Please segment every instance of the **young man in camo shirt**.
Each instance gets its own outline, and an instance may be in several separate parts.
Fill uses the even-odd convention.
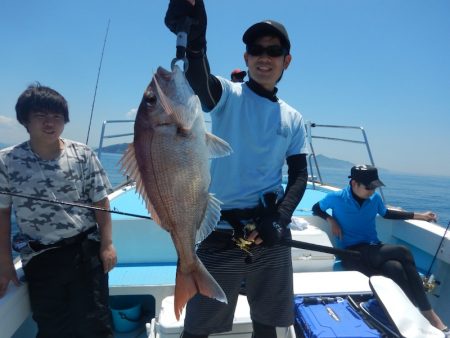
[[[13,263],[11,248],[11,214],[14,210],[19,233],[13,238],[13,248],[20,253],[28,286],[33,317],[38,327],[38,337],[52,338],[71,337],[113,338],[108,302],[108,273],[116,263],[116,253],[112,242],[111,217],[109,213],[83,208],[61,205],[34,199],[55,200],[89,204],[109,209],[108,193],[110,189],[110,183],[99,161],[93,151],[85,145],[61,137],[65,125],[69,120],[68,106],[64,97],[51,88],[36,84],[28,87],[19,97],[16,105],[17,119],[27,130],[30,140],[0,151],[0,193],[0,227],[0,298],[6,293],[9,282],[20,285]],[[25,198],[18,195],[31,197]]]

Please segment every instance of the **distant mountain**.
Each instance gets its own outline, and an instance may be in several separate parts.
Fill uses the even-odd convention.
[[[336,168],[348,169],[355,165],[350,162],[342,160],[331,158],[324,155],[319,154],[315,156],[320,168],[321,167]],[[126,149],[129,143],[122,143],[120,144],[116,144],[103,147],[103,152],[108,153],[115,153],[122,154]]]
[[[109,153],[116,153],[121,154],[125,151],[128,146],[128,143],[119,143],[121,144],[117,144],[106,146],[102,148],[102,152]],[[97,149],[96,149],[97,151],[99,150]]]
[[[348,169],[355,165],[355,164],[352,163],[348,161],[331,158],[324,155],[319,154],[315,156],[319,166],[320,167],[337,168]]]

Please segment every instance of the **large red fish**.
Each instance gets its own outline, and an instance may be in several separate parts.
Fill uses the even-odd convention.
[[[210,233],[220,218],[220,201],[208,192],[210,181],[209,158],[224,156],[231,154],[231,148],[225,141],[207,132],[200,103],[179,67],[175,65],[173,73],[159,67],[145,93],[138,109],[134,129],[134,142],[130,144],[121,161],[125,172],[136,181],[137,190],[143,198],[154,221],[170,233],[178,255],[178,261],[174,299],[175,314],[178,320],[187,301],[197,293],[226,302],[226,295],[195,254],[195,242],[203,239]]]

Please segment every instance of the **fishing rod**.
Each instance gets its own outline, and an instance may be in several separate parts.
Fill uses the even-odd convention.
[[[150,220],[153,219],[149,216],[142,215],[131,213],[125,212],[113,209],[113,210],[94,206],[82,203],[70,202],[63,201],[56,199],[50,199],[4,191],[0,191],[0,194],[45,202],[53,204],[70,206],[88,209],[90,210],[99,211],[117,214],[139,218]],[[336,255],[337,256],[347,257],[360,258],[360,253],[357,251],[342,249],[331,247],[300,241],[289,239],[281,242],[281,244],[291,247],[296,248],[309,250],[322,252]]]
[[[153,220],[150,216],[141,215],[137,214],[124,212],[117,210],[112,210],[81,203],[70,202],[62,201],[55,199],[49,199],[32,196],[28,195],[9,192],[4,191],[0,191],[0,194],[12,196],[22,198],[41,201],[54,204],[72,206],[97,211],[112,213],[140,218],[144,219]]]
[[[425,287],[429,289],[433,289],[434,288],[434,284],[435,282],[434,277],[431,273],[431,270],[434,264],[440,249],[442,245],[448,231],[450,227],[450,221],[449,221],[445,231],[438,246],[435,254],[433,257],[432,261],[428,270],[425,276],[424,281]]]
[[[85,144],[88,144],[89,137],[93,114],[98,85],[101,70],[104,53],[110,24],[110,18],[108,21],[107,28],[105,36],[101,55],[100,62],[98,70],[95,88],[93,100],[91,110],[90,119],[88,127],[88,131],[86,140]]]
[[[352,250],[335,248],[322,245],[314,244],[307,242],[289,239],[286,239],[281,242],[283,245],[295,248],[322,252],[326,253],[333,254],[340,257],[361,258],[360,252]]]

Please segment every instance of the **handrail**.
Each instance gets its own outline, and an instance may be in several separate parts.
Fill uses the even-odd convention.
[[[311,173],[311,177],[314,177],[313,172],[314,172],[313,167],[311,161],[311,156],[314,160],[314,163],[318,178],[320,183],[323,184],[322,176],[321,176],[313,144],[313,139],[319,139],[331,141],[338,141],[365,145],[369,158],[371,165],[375,166],[375,164],[369,144],[368,140],[367,135],[363,127],[359,126],[328,125],[323,124],[319,124],[309,121],[308,121],[306,125],[309,144],[310,149],[312,153],[308,156]],[[312,128],[324,128],[345,129],[349,129],[360,130],[362,134],[363,141],[359,140],[343,138],[330,137],[324,136],[312,135]],[[386,202],[383,192],[381,188],[379,188],[383,201]]]
[[[365,145],[369,158],[371,164],[375,166],[367,135],[363,127],[357,126],[329,125],[319,124],[309,121],[308,121],[306,125],[309,145],[311,152],[308,156],[309,169],[312,183],[315,189],[315,181],[314,168],[316,170],[319,184],[323,184],[324,183],[322,179],[313,144],[313,139],[319,139],[331,141],[336,141],[360,144]],[[364,141],[353,139],[341,138],[324,136],[314,135],[312,133],[312,128],[323,128],[348,129],[360,130]],[[106,125],[114,123],[132,123],[136,121],[132,120],[105,120],[102,125],[102,129],[100,137],[100,141],[97,153],[98,157],[100,160],[103,149],[103,143],[104,139],[108,139],[129,136],[133,135],[135,133],[126,133],[105,135]],[[384,201],[386,201],[382,190],[380,187],[380,193]],[[204,123],[211,123],[207,119]],[[312,163],[311,158],[314,160],[314,167]]]
[[[103,143],[104,139],[116,138],[121,137],[130,136],[134,135],[134,133],[116,134],[109,135],[105,135],[105,130],[107,125],[113,123],[133,123],[136,121],[134,120],[105,120],[102,125],[102,130],[101,132],[99,146],[97,151],[97,155],[100,160],[101,158],[101,154],[103,150]]]

